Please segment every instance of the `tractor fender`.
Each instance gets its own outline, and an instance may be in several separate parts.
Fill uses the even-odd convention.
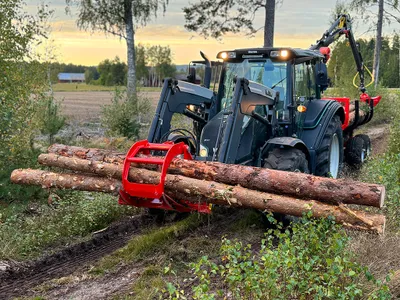
[[[275,146],[281,146],[295,148],[301,150],[305,155],[308,161],[309,161],[310,157],[310,153],[309,150],[306,145],[301,139],[290,137],[276,137],[271,139],[270,139],[265,143],[260,152],[259,162],[259,166],[261,166],[261,162],[262,160],[269,151]]]
[[[337,114],[340,118],[342,123],[344,122],[345,116],[344,108],[342,106],[339,102],[332,100],[311,100],[307,108],[307,112],[304,123],[303,130],[299,138],[302,140],[309,150],[310,156],[310,169],[313,173],[315,169],[317,152],[321,144],[324,137],[325,132],[328,126],[331,119]]]

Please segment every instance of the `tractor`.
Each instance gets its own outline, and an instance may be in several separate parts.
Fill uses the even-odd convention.
[[[128,153],[125,162],[123,180],[123,189],[120,194],[120,203],[159,209],[182,211],[198,210],[204,212],[208,209],[204,206],[193,206],[165,197],[162,192],[163,178],[158,186],[154,186],[129,182],[127,176],[131,162],[162,165],[162,177],[166,174],[169,162],[176,156],[203,161],[214,161],[229,164],[241,164],[287,171],[297,171],[336,178],[340,176],[342,165],[345,160],[354,165],[362,163],[370,152],[370,141],[367,135],[354,135],[354,130],[359,126],[370,121],[381,97],[371,97],[367,94],[364,79],[366,68],[351,29],[351,21],[349,15],[339,15],[336,21],[310,49],[278,48],[260,48],[240,49],[218,52],[217,61],[212,61],[201,52],[202,60],[193,63],[206,65],[203,86],[194,83],[195,71],[192,67],[186,81],[169,78],[164,80],[161,96],[149,132],[147,140],[136,143]],[[356,63],[359,80],[360,99],[355,101],[354,119],[350,121],[350,98],[322,98],[329,84],[326,64],[330,56],[329,45],[341,36],[347,37]],[[360,113],[360,102],[364,102],[369,109],[361,119]],[[182,121],[182,114],[187,119],[182,126],[175,126]]]

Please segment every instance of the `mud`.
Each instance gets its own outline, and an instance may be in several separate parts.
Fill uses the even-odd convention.
[[[141,215],[129,218],[109,227],[105,230],[93,234],[92,238],[88,241],[82,242],[65,248],[57,253],[43,257],[37,260],[21,264],[15,264],[4,271],[0,273],[0,299],[8,299],[28,294],[31,288],[46,282],[54,278],[66,276],[84,267],[87,263],[95,261],[108,254],[122,247],[134,236],[140,233],[142,228],[148,226],[154,219],[147,216]]]

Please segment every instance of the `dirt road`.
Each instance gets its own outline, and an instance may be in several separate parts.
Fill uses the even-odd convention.
[[[76,119],[83,120],[87,121],[93,119],[97,119],[100,115],[102,106],[106,105],[111,103],[113,96],[113,92],[103,91],[95,91],[91,92],[54,92],[56,100],[62,101],[62,111],[65,116]],[[155,109],[159,98],[160,92],[146,92],[142,94],[142,95],[150,100],[153,109]]]

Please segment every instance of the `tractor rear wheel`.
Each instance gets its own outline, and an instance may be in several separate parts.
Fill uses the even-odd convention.
[[[325,132],[321,145],[317,151],[316,164],[316,168],[315,175],[319,176],[326,177],[338,178],[340,174],[342,166],[344,153],[343,148],[343,132],[341,128],[342,124],[339,116],[335,115],[330,121],[328,126]]]

